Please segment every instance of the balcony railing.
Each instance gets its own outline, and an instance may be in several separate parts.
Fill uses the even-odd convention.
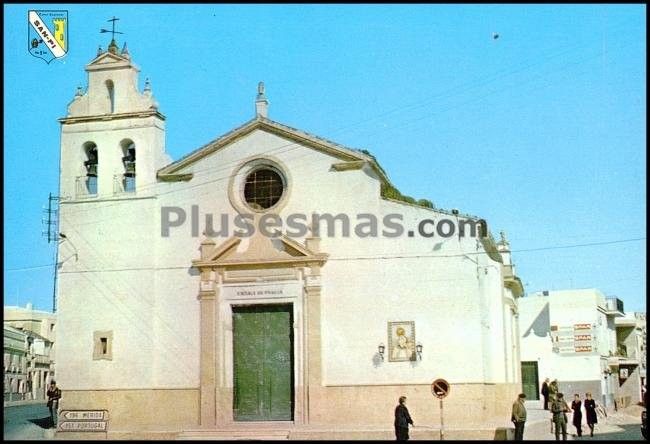
[[[51,361],[51,359],[49,356],[39,355],[34,355],[32,362],[35,364],[47,364],[49,365]]]
[[[113,186],[113,192],[115,195],[129,193],[135,193],[135,176],[128,176],[121,174],[117,175],[114,175]]]
[[[77,199],[91,198],[97,196],[98,186],[97,176],[85,176],[78,176],[76,179],[76,191],[75,195]]]

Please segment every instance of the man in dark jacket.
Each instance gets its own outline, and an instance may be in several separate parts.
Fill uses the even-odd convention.
[[[544,410],[548,410],[549,396],[549,378],[546,378],[542,385],[541,392],[542,395],[544,399]]]
[[[61,398],[61,391],[56,385],[56,381],[52,380],[46,394],[48,398],[47,407],[49,408],[51,420],[54,427],[56,427],[57,423],[57,419],[59,399]]]
[[[402,395],[399,399],[399,404],[395,410],[395,420],[394,422],[396,438],[398,440],[409,440],[408,427],[409,424],[413,425],[413,422],[408,411],[407,407],[405,405],[406,397]]]

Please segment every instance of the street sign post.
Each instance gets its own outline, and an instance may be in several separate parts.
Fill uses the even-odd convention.
[[[78,420],[99,421],[108,419],[107,411],[101,410],[64,410],[60,412],[60,417],[65,420]]]
[[[105,432],[107,428],[107,421],[63,421],[58,424],[59,431],[91,432]]]
[[[108,410],[62,410],[59,415],[58,430],[61,431],[88,432],[107,432],[108,414]]]
[[[443,399],[449,394],[450,388],[450,384],[445,380],[440,378],[433,381],[431,388],[432,394],[440,400],[440,440],[444,440],[444,427],[443,404]]]

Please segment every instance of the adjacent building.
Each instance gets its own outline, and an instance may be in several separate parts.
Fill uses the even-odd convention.
[[[135,437],[146,433],[160,437],[217,436],[220,429],[262,434],[269,424],[291,438],[374,437],[391,439],[394,408],[400,395],[408,396],[410,409],[435,438],[439,415],[431,391],[431,381],[444,377],[452,386],[445,402],[445,425],[455,429],[507,423],[512,402],[521,390],[517,301],[523,290],[512,264],[507,240],[494,241],[482,219],[455,211],[438,210],[428,201],[405,198],[392,185],[385,171],[368,151],[349,148],[269,119],[264,85],[259,85],[253,119],[173,162],[165,152],[165,119],[147,81],[142,92],[138,89],[138,69],[128,52],[113,43],[87,64],[88,88],[79,90],[61,121],[60,231],[58,290],[57,381],[63,392],[61,409],[108,411],[107,437]],[[376,217],[380,222],[397,213],[404,228],[398,237],[357,223]],[[444,233],[455,227],[455,234],[429,236],[437,220],[447,220]],[[307,215],[305,231],[287,223],[293,215]],[[262,235],[261,223],[278,217],[287,224],[273,223],[274,229]],[[460,225],[478,227],[474,235],[459,235]],[[313,214],[323,216],[315,225]],[[494,438],[494,428],[484,436]],[[252,222],[252,231],[241,220]]]
[[[21,379],[22,385],[17,382],[19,397],[26,400],[45,399],[48,384],[55,377],[55,337],[56,315],[50,312],[38,310],[34,310],[32,304],[28,303],[26,307],[4,306],[5,341],[7,341],[7,331],[11,332],[9,336],[14,337],[18,331],[23,338],[25,346],[23,353],[24,369],[24,375]],[[5,347],[5,375],[7,375],[7,351]],[[11,356],[9,360],[18,358]]]
[[[529,399],[539,399],[541,385],[545,378],[558,379],[560,391],[572,395],[577,392],[583,397],[586,392],[591,392],[593,398],[609,408],[614,408],[619,386],[619,361],[615,356],[617,349],[617,336],[616,319],[624,316],[623,302],[617,298],[608,298],[596,289],[577,289],[575,290],[547,291],[530,294],[519,300],[519,326],[521,337],[521,361],[523,389]]]
[[[21,330],[5,325],[3,329],[4,357],[4,401],[13,401],[25,399],[26,395],[29,391],[27,369],[27,355],[28,345],[27,334]]]
[[[615,323],[617,334],[617,348],[610,360],[617,361],[618,369],[619,387],[617,391],[617,405],[623,407],[641,402],[643,398],[643,393],[646,382],[646,359],[647,355],[646,342],[646,317],[645,313],[636,312],[627,314],[623,317],[616,318]]]

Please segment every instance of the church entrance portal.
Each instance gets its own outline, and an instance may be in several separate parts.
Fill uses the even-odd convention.
[[[291,304],[275,305],[233,306],[233,374],[234,378],[233,413],[234,421],[293,421],[294,401],[293,308]]]

